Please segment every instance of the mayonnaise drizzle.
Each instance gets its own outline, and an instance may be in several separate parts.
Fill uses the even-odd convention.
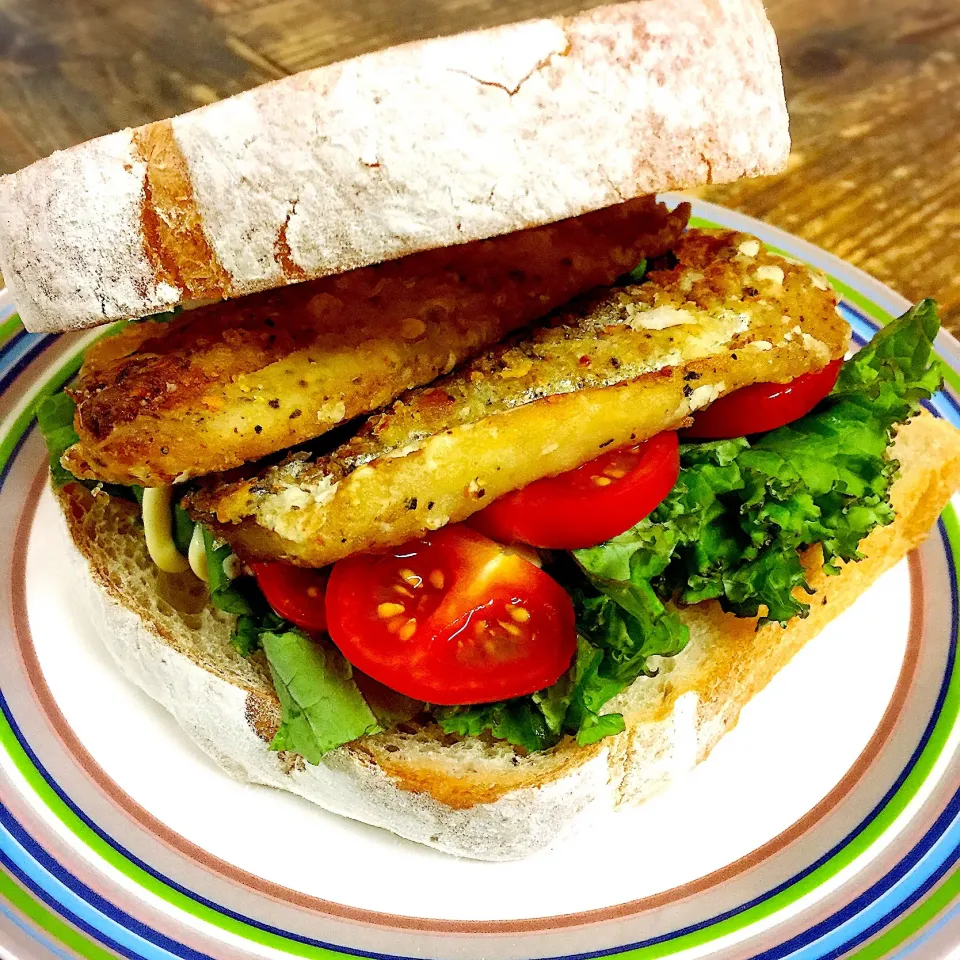
[[[150,557],[159,569],[168,573],[182,573],[191,567],[190,562],[178,552],[172,536],[172,486],[146,488],[143,493],[142,512],[146,544]]]
[[[209,577],[206,550],[202,527],[195,523],[188,551],[188,561],[191,569],[196,576],[205,583],[209,583]]]

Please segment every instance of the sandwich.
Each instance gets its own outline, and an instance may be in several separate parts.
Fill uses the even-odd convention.
[[[0,180],[0,265],[28,329],[61,332],[108,324],[87,349],[77,378],[37,407],[76,586],[114,659],[229,775],[291,791],[330,810],[457,855],[489,860],[517,859],[553,842],[604,803],[629,804],[651,795],[704,759],[749,701],[817,633],[923,538],[960,483],[960,435],[922,406],[940,388],[936,304],[924,299],[855,354],[827,277],[739,231],[691,227],[689,204],[663,201],[658,193],[781,172],[790,147],[776,42],[759,0],[643,0],[406,45],[296,75],[187,114],[81,144]]]

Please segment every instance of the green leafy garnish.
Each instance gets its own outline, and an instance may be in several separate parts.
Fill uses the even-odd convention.
[[[380,732],[381,728],[354,681],[350,665],[332,645],[317,643],[295,628],[279,633],[265,632],[260,637],[282,708],[282,722],[271,744],[272,750],[289,750],[301,755],[308,763],[317,764],[329,750],[363,736]]]
[[[263,605],[266,609],[256,614],[244,614],[238,615],[231,635],[231,643],[241,656],[248,657],[262,647],[261,637],[264,632],[281,632],[291,625],[271,610],[263,600]],[[249,588],[251,594],[253,589],[252,583]]]
[[[435,716],[445,732],[466,736],[478,736],[485,731],[490,731],[495,738],[509,741],[531,752],[547,749],[559,741],[559,735],[551,730],[543,712],[531,698],[523,697],[491,704],[482,704],[473,706],[435,709]]]
[[[172,536],[178,551],[184,555],[188,553],[194,530],[194,522],[178,500],[173,507],[173,513]]]
[[[203,532],[211,603],[216,608],[229,613],[252,616],[258,612],[251,601],[250,592],[244,578],[230,579],[224,570],[224,563],[232,553],[232,548],[227,544],[217,545],[214,537],[210,530],[204,527]]]
[[[50,471],[54,485],[58,488],[76,478],[60,464],[61,458],[68,448],[80,440],[74,428],[75,403],[66,393],[60,392],[43,398],[37,408],[37,417],[38,425],[49,452]]]
[[[602,710],[611,699],[627,688],[641,675],[655,675],[649,666],[650,658],[656,656],[674,656],[684,648],[689,638],[689,631],[673,610],[666,607],[647,584],[637,581],[637,585],[616,590],[618,598],[602,593],[591,595],[584,590],[577,599],[578,625],[580,640],[573,669],[574,691],[565,721],[568,731],[576,733],[579,744],[590,743],[623,729],[623,718],[616,714],[603,714]],[[625,599],[634,612],[629,611],[620,604]]]
[[[899,465],[886,455],[896,425],[910,418],[940,386],[941,372],[932,347],[939,325],[934,302],[926,300],[879,332],[865,348],[844,364],[834,390],[811,414],[749,442],[746,438],[683,446],[681,450],[681,473],[675,488],[653,513],[630,531],[599,547],[577,551],[574,556],[595,586],[628,610],[624,597],[635,598],[649,588],[660,597],[677,597],[686,604],[714,598],[736,615],[784,623],[796,616],[806,616],[810,607],[794,594],[798,588],[807,588],[799,551],[814,544],[821,544],[826,572],[837,572],[839,561],[860,560],[859,544],[874,528],[891,523],[894,517],[888,495]]]
[[[231,637],[232,644],[242,656],[249,656],[261,647],[261,635],[268,631],[276,632],[284,630],[289,624],[274,612],[267,602],[253,577],[242,576],[231,579],[224,570],[224,563],[233,551],[227,543],[218,545],[210,529],[202,527],[207,562],[208,582],[211,604],[218,609],[238,616]]]
[[[644,281],[648,267],[648,263],[647,259],[641,259],[635,267],[620,278],[619,282],[623,284],[638,284]]]
[[[248,657],[261,647],[261,634],[268,631],[263,629],[259,619],[251,615],[240,615],[237,619],[231,637],[231,643],[241,656]]]
[[[575,734],[580,744],[591,743],[624,729],[623,717],[602,710],[641,675],[653,673],[651,657],[672,657],[683,650],[689,635],[670,600],[689,604],[712,598],[736,615],[783,623],[807,615],[810,606],[793,594],[807,587],[800,553],[805,547],[821,544],[826,572],[837,572],[839,562],[860,559],[859,544],[873,529],[894,520],[888,496],[899,465],[886,454],[897,424],[908,420],[940,386],[941,372],[932,347],[939,325],[934,302],[927,299],[882,330],[843,367],[835,389],[811,414],[751,442],[745,438],[682,446],[680,477],[672,492],[648,518],[605,544],[574,552],[578,571],[561,565],[552,571],[574,598],[580,642],[572,670],[550,689],[518,701],[449,710],[439,719],[445,730],[466,735],[485,731],[529,750],[551,745],[563,733]]]
[[[51,478],[54,485],[57,489],[70,482],[79,482],[89,490],[100,489],[111,496],[129,500],[135,498],[138,488],[134,488],[88,480],[80,480],[63,467],[60,461],[67,449],[80,439],[74,428],[75,403],[69,395],[62,391],[43,398],[37,406],[36,414],[38,426],[48,449]]]

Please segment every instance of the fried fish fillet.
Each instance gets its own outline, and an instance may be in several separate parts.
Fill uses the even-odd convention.
[[[64,465],[78,477],[152,486],[226,470],[311,439],[356,416],[384,406],[405,390],[425,383],[594,286],[610,284],[641,259],[663,253],[675,243],[685,226],[690,207],[683,205],[672,213],[649,197],[539,228],[453,248],[420,253],[401,260],[190,311],[167,322],[151,321],[135,324],[89,349],[78,383],[70,391],[77,403],[75,426],[80,439],[64,457]]]
[[[505,493],[581,465],[609,447],[640,440],[682,424],[689,415],[724,394],[755,382],[784,382],[844,355],[850,330],[836,312],[836,297],[821,273],[761,250],[759,241],[742,233],[689,231],[674,249],[677,266],[652,272],[646,282],[598,293],[553,317],[540,328],[493,349],[432,386],[407,393],[333,453],[313,461],[301,454],[250,479],[199,490],[187,502],[196,520],[210,524],[246,558],[281,559],[318,568],[350,554],[397,544],[447,523],[461,521]]]

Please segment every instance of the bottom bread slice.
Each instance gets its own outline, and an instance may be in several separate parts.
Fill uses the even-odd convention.
[[[624,713],[628,728],[619,736],[585,748],[568,738],[543,754],[527,755],[502,742],[445,735],[435,724],[411,724],[338,748],[316,766],[268,747],[281,718],[267,666],[259,655],[243,659],[228,642],[233,619],[206,604],[206,587],[189,574],[165,575],[149,562],[135,506],[70,485],[55,492],[62,510],[68,552],[96,628],[123,673],[169,711],[186,733],[232,777],[289,790],[335,813],[388,829],[399,835],[457,855],[485,860],[516,860],[548,844],[586,815],[592,805],[634,803],[658,792],[706,757],[722,736],[735,725],[743,706],[817,633],[923,539],[960,483],[960,432],[925,412],[900,431],[894,451],[903,468],[891,494],[898,520],[872,534],[863,544],[864,560],[845,565],[838,576],[824,576],[817,548],[804,559],[815,594],[808,619],[793,621],[786,629],[724,614],[714,602],[682,610],[691,632],[690,644],[678,657],[665,661],[657,678],[640,678],[607,708]]]

